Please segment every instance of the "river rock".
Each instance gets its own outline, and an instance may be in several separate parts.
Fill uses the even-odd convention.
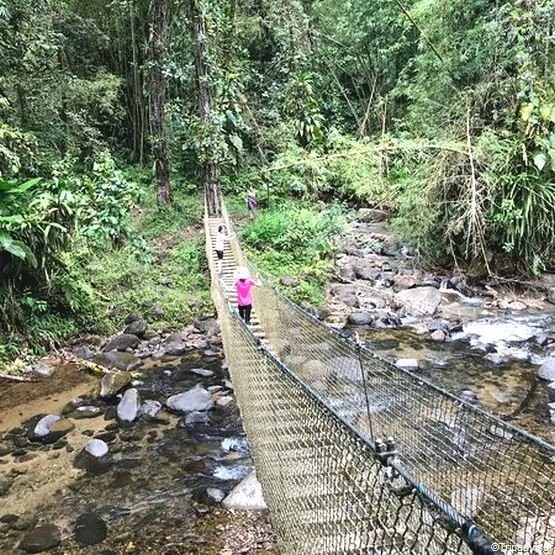
[[[348,295],[343,295],[339,297],[338,296],[338,300],[344,304],[349,307],[356,308],[360,308],[360,301],[357,295],[353,294],[346,294]]]
[[[417,288],[404,290],[396,294],[395,299],[398,303],[405,307],[410,314],[417,316],[432,316],[437,309],[441,301],[441,295],[439,291],[432,287],[419,287]]]
[[[115,337],[104,346],[103,351],[108,352],[116,350],[117,351],[125,351],[128,349],[133,349],[139,344],[140,340],[136,335],[123,333]]]
[[[75,429],[75,424],[69,420],[65,419],[61,419],[53,423],[50,428],[49,440],[48,443],[53,443],[59,440],[59,439]]]
[[[225,493],[221,490],[217,488],[202,488],[193,492],[193,499],[198,502],[208,506],[219,504],[225,497]]]
[[[147,330],[147,325],[145,321],[141,319],[137,319],[129,324],[124,331],[124,335],[128,334],[136,336],[139,338],[143,338]]]
[[[162,343],[162,347],[166,354],[172,356],[178,356],[184,353],[187,349],[187,334],[182,332],[176,332],[169,335]]]
[[[388,217],[388,213],[384,210],[369,208],[360,208],[357,213],[357,221],[365,223],[378,223],[382,222],[387,221]]]
[[[217,320],[213,318],[208,318],[204,319],[194,320],[194,327],[203,333],[210,335],[212,335],[220,332],[220,328],[219,324]]]
[[[293,278],[289,276],[285,276],[280,279],[281,286],[282,285],[286,287],[293,287],[291,288],[297,287],[298,283],[298,281]]]
[[[451,495],[451,504],[457,512],[467,518],[474,518],[477,514],[484,495],[483,491],[479,488],[474,486],[469,486],[455,490]]]
[[[154,419],[159,412],[162,408],[162,404],[160,402],[153,400],[147,400],[140,406],[139,413],[140,416],[143,416],[148,419]]]
[[[356,275],[352,267],[348,266],[344,267],[339,270],[339,276],[343,279],[347,281],[353,281],[356,279]]]
[[[74,463],[75,468],[87,470],[86,471],[91,474],[101,474],[109,470],[112,465],[109,455],[109,448],[106,442],[100,439],[93,439],[88,442],[83,450],[76,456]]]
[[[128,325],[136,321],[141,319],[141,316],[135,311],[133,311],[129,313],[125,320],[125,324]]]
[[[31,366],[30,372],[36,376],[43,378],[47,378],[52,376],[55,371],[55,367],[51,364],[43,361],[39,361],[39,362]]]
[[[137,389],[131,388],[126,391],[118,405],[116,410],[116,414],[119,421],[123,423],[130,423],[137,419],[139,415],[140,403],[140,398]]]
[[[396,275],[393,279],[393,288],[396,292],[412,288],[421,283],[420,278],[414,275]]]
[[[50,414],[41,418],[35,425],[29,435],[30,439],[37,441],[42,441],[47,438],[50,433],[50,428],[53,424],[61,419],[60,415]]]
[[[432,333],[430,337],[432,341],[439,342],[444,342],[446,338],[445,333],[441,330],[438,329]]]
[[[40,553],[58,546],[61,542],[61,532],[57,526],[50,524],[36,527],[26,534],[20,544],[20,548],[29,553]]]
[[[169,397],[166,402],[166,406],[172,411],[180,413],[186,413],[198,411],[207,411],[213,408],[214,404],[210,392],[200,386],[198,386],[186,392]]]
[[[548,357],[545,361],[540,368],[538,372],[538,378],[546,380],[550,382],[555,382],[555,357]]]
[[[217,399],[216,404],[220,407],[226,407],[231,404],[233,403],[233,397],[229,396],[224,396]]]
[[[15,481],[14,478],[8,478],[0,480],[0,497],[4,496],[10,489]]]
[[[369,313],[363,312],[352,312],[348,318],[348,322],[353,325],[371,325],[373,321],[373,317]]]
[[[555,287],[551,288],[550,288],[547,293],[547,299],[549,303],[555,304]]]
[[[415,370],[419,368],[419,361],[416,359],[399,359],[395,363],[398,368],[406,370]]]
[[[267,506],[263,496],[261,485],[257,479],[255,471],[253,471],[237,485],[222,502],[223,506],[229,509],[246,510],[266,510]]]
[[[109,450],[109,446],[103,440],[97,439],[93,439],[88,442],[84,448],[84,451],[96,458],[101,458],[108,454]]]
[[[108,369],[115,368],[122,371],[131,371],[140,367],[144,363],[137,357],[130,353],[115,351],[111,351],[98,354],[94,357],[93,361],[98,364]]]
[[[193,427],[199,425],[208,425],[210,422],[209,414],[205,411],[202,412],[198,411],[187,413],[184,417],[180,419],[178,423],[180,427],[188,428]]]
[[[95,545],[103,541],[107,535],[107,527],[105,522],[99,516],[92,512],[81,514],[76,521],[74,530],[75,540],[80,544],[90,546]]]
[[[76,346],[72,351],[74,355],[80,358],[85,360],[89,360],[93,358],[94,354],[91,350],[87,345],[79,345],[81,346]]]
[[[95,418],[103,414],[103,410],[98,407],[90,405],[83,406],[77,407],[75,411],[71,414],[72,418],[81,419]]]
[[[202,377],[212,377],[214,374],[214,372],[208,369],[198,368],[193,368],[188,370],[193,373]]]
[[[114,396],[133,379],[130,373],[125,371],[123,372],[107,372],[102,378],[100,386],[100,397],[105,398],[113,397]]]
[[[353,268],[356,278],[363,280],[374,281],[379,275],[380,271],[374,267],[368,266],[357,265]]]

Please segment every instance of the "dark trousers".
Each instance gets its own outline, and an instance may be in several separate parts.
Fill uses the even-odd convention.
[[[247,305],[243,306],[238,306],[239,313],[241,317],[245,322],[246,324],[250,324],[250,319],[252,307],[252,305]]]

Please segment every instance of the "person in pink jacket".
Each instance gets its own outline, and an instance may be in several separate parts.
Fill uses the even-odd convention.
[[[237,302],[239,314],[246,324],[249,325],[252,308],[252,294],[251,290],[253,286],[259,286],[260,283],[252,279],[247,268],[243,267],[238,267],[235,273],[236,278],[234,284],[237,294]]]

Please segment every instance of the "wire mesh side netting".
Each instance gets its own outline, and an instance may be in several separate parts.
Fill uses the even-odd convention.
[[[265,327],[270,346],[296,376],[312,388],[317,396],[343,420],[370,440],[392,436],[395,440],[399,459],[415,478],[452,505],[463,518],[474,520],[493,541],[508,545],[520,545],[532,552],[545,553],[555,552],[555,450],[547,443],[453,396],[414,374],[400,370],[392,364],[323,325],[266,284],[257,291],[255,301],[259,316]]]
[[[263,347],[234,314],[224,311],[221,316],[222,332],[227,359],[244,423],[252,450],[258,476],[278,534],[280,551],[283,555],[366,554],[451,554],[470,553],[455,531],[446,527],[420,499],[414,490],[402,495],[395,492],[395,482],[390,475],[391,469],[381,465],[375,458],[370,445],[333,414],[306,387]]]

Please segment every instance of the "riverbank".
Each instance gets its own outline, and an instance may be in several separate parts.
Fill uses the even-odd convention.
[[[222,500],[254,469],[223,355],[218,326],[214,319],[199,320],[180,332],[157,334],[139,330],[140,319],[133,319],[138,335],[123,333],[96,343],[81,341],[71,346],[75,361],[58,363],[51,356],[52,374],[36,382],[8,382],[0,403],[0,505],[0,553],[27,553],[46,552],[55,554],[102,553],[220,554],[257,553],[276,554],[275,542],[266,511],[242,511],[221,507]],[[106,373],[95,373],[104,364]]]

